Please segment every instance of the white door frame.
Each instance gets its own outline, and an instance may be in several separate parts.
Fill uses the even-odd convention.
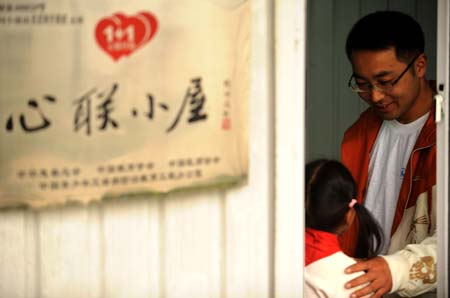
[[[449,237],[449,211],[449,119],[449,74],[449,43],[450,39],[449,24],[449,4],[447,0],[438,0],[437,53],[437,82],[438,94],[436,100],[437,143],[437,228],[438,250],[437,272],[438,286],[438,297],[449,297],[448,281],[449,277],[448,267],[449,261],[448,257]]]
[[[274,65],[275,129],[275,238],[274,291],[275,297],[303,297],[304,231],[304,170],[305,126],[306,42],[307,25],[306,21],[307,7],[307,0],[274,0],[274,36],[275,40],[274,57]]]

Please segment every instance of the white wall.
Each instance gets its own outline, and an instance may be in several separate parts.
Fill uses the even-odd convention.
[[[28,297],[62,298],[127,297],[284,297],[301,296],[302,284],[302,200],[303,162],[302,107],[304,72],[304,37],[305,0],[280,1],[253,0],[252,39],[252,83],[250,103],[250,169],[248,185],[227,191],[212,191],[168,196],[163,198],[122,199],[83,206],[67,206],[33,210],[16,209],[0,211],[0,298]]]

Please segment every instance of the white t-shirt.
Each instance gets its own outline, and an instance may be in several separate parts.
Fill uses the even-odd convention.
[[[389,250],[391,230],[397,204],[398,197],[405,172],[411,153],[420,132],[428,117],[428,113],[412,122],[407,124],[402,124],[396,120],[384,121],[383,122],[371,153],[369,167],[367,192],[364,204],[378,221],[385,235],[385,242],[381,253],[384,254]]]

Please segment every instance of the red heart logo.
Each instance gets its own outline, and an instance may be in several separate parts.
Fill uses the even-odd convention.
[[[98,45],[116,61],[123,56],[127,56],[150,41],[157,31],[158,25],[156,17],[152,14],[148,12],[142,12],[134,16],[128,17],[121,13],[117,13],[113,16],[101,19],[96,25],[95,34]]]

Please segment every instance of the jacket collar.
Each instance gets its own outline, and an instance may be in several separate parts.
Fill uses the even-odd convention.
[[[436,136],[435,113],[435,103],[433,100],[433,104],[428,117],[418,137],[415,145],[413,150],[420,148],[427,147],[436,144]],[[368,112],[367,121],[367,128],[376,128],[371,130],[369,129],[367,130],[369,135],[367,136],[369,140],[370,147],[371,149],[374,144],[377,136],[381,127],[383,120],[377,114],[374,108],[369,108]]]
[[[430,113],[427,120],[424,125],[417,139],[414,149],[426,147],[433,145],[436,143],[436,135],[435,114],[435,103],[433,100],[433,104],[431,110],[430,108]]]

